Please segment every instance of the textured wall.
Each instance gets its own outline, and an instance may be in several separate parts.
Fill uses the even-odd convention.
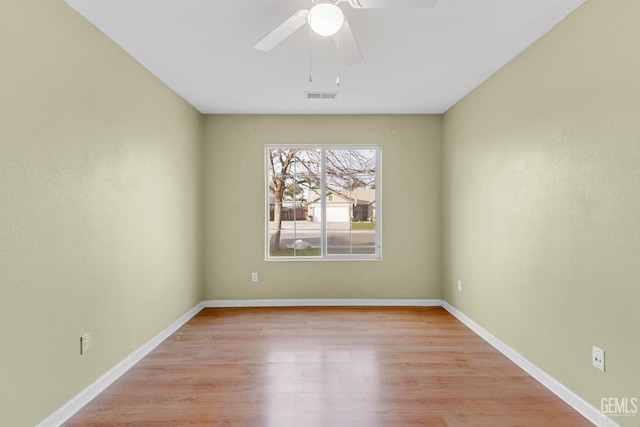
[[[206,258],[206,298],[212,299],[381,298],[441,298],[441,275],[440,241],[441,231],[441,116],[205,116]],[[265,261],[265,176],[265,144],[338,144],[382,144],[382,261]],[[251,271],[259,272],[260,280],[257,284],[249,281]]]
[[[637,0],[589,0],[559,25],[450,110],[444,117],[445,271],[444,298],[599,409],[601,397],[640,397],[640,338],[640,152],[640,56],[638,52],[640,4]],[[602,373],[591,366],[591,345],[597,345],[606,350],[607,372]],[[638,425],[640,418],[617,419],[624,425]],[[455,288],[457,279],[463,280],[464,290],[459,294]]]
[[[0,426],[33,426],[196,304],[202,299],[200,224],[202,117],[61,0],[2,0],[0,20]],[[92,331],[93,350],[83,356],[79,356],[79,336]]]

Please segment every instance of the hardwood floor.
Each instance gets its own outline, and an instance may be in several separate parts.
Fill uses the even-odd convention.
[[[470,426],[474,427],[523,426],[592,426],[589,422],[440,307],[281,307],[277,308],[220,308],[203,310],[67,422],[65,426],[271,426],[276,427],[327,426]]]

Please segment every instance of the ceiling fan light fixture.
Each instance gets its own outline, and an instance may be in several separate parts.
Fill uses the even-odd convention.
[[[331,3],[321,3],[312,7],[308,15],[308,22],[312,30],[316,33],[322,36],[331,36],[338,32],[344,23],[344,15],[340,8]]]

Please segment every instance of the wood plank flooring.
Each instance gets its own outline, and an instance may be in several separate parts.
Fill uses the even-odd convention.
[[[64,426],[264,426],[273,427],[332,426],[365,427],[388,426],[467,426],[471,427],[528,426],[592,426],[589,422],[440,307],[279,307],[275,308],[226,308],[204,309],[133,368],[68,421]]]

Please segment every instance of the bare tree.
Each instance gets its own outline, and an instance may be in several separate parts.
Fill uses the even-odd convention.
[[[376,164],[375,153],[369,150],[350,150],[328,150],[326,158],[327,189],[343,195],[344,196],[350,197],[351,193],[359,188],[375,188],[375,172]]]
[[[274,209],[274,231],[270,238],[270,251],[276,251],[281,249],[282,212],[284,197],[289,195],[295,207],[297,201],[303,200],[301,192],[303,188],[316,188],[319,184],[319,171],[320,155],[317,149],[291,148],[272,148],[268,149],[270,174],[269,193],[273,199]]]

